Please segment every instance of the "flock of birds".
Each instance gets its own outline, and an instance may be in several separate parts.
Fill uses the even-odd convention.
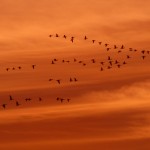
[[[20,101],[16,101],[15,100],[13,96],[11,95],[9,95],[9,100],[11,101],[15,101],[15,103],[15,104],[17,107],[21,105],[22,104],[18,102]],[[68,99],[57,97],[56,100],[61,102],[61,103],[66,100],[68,102],[70,102],[71,99],[67,98]],[[26,98],[24,99],[27,103],[29,100],[29,102],[33,99],[30,98]],[[8,104],[4,103],[3,102],[2,107],[5,109]],[[39,97],[38,100],[39,102],[43,101],[43,98]]]
[[[129,54],[127,55],[126,55],[124,60],[120,61],[118,59],[114,59],[110,56],[107,56],[107,58],[105,61],[101,61],[94,58],[89,60],[88,62],[93,64],[98,63],[100,66],[99,70],[102,71],[106,70],[104,69],[110,69],[114,67],[112,66],[117,66],[115,67],[120,68],[124,65],[128,64],[128,60],[129,60],[132,58],[130,54]],[[93,39],[91,40],[86,36],[85,37],[84,35],[83,40],[87,41],[91,41],[92,45],[97,43],[99,45],[104,46],[105,50],[108,51],[113,50],[111,49],[118,50],[115,52],[120,53],[124,50],[132,52],[138,52],[142,55],[139,56],[144,60],[150,53],[150,51],[148,50],[140,50],[140,51],[136,49],[132,48],[128,48],[128,49],[123,45],[119,46],[115,45],[114,44],[111,48],[110,44],[101,42]],[[83,66],[87,66],[87,62],[86,62],[82,60],[78,60],[77,58],[73,58],[73,60],[68,60],[62,59],[62,60],[54,58],[55,59],[52,59],[50,63],[51,65],[55,65],[59,62],[64,63],[68,63],[68,64],[72,62],[75,63],[81,64]],[[67,35],[63,35],[61,36],[57,34],[53,35],[49,35],[50,38],[54,37],[57,38],[61,38],[68,39],[73,43],[74,43],[76,38],[72,36],[73,37],[68,37]],[[16,67],[8,67],[7,66],[6,71],[10,72],[8,71],[12,70],[20,70],[24,68],[22,66],[18,66]],[[60,101],[61,103],[65,101],[70,102],[71,99],[69,98],[62,98],[58,97],[57,96],[56,101]],[[61,79],[55,79],[51,78],[47,80],[50,82],[56,82],[59,84],[61,84]],[[71,77],[67,80],[70,82],[78,82],[78,79],[75,77]],[[32,64],[31,67],[33,70],[37,68],[38,67],[36,64]],[[18,101],[15,101],[15,104],[17,107],[21,105]],[[3,102],[2,107],[5,109],[8,104],[4,103]],[[9,99],[10,101],[14,100],[13,96],[9,95]],[[26,103],[27,102],[33,100],[30,98],[25,98]],[[42,101],[43,100],[40,96],[38,99],[38,101]]]

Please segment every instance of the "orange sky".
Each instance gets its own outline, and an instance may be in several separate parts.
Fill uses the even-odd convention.
[[[149,7],[150,3],[148,0],[143,1],[139,0],[113,0],[109,1],[101,0],[76,0],[72,1],[68,0],[14,0],[1,0],[0,9],[0,48],[1,52],[0,59],[0,77],[1,81],[0,88],[0,106],[4,103],[8,104],[6,109],[0,108],[0,150],[31,150],[50,149],[57,150],[61,149],[66,150],[86,149],[87,150],[97,150],[101,149],[106,150],[146,150],[150,149],[150,101],[150,55],[147,54],[145,60],[142,60],[141,50],[150,50],[149,42],[150,36],[150,11]],[[122,62],[126,59],[126,55],[130,55],[131,59],[124,66],[119,69],[116,66],[109,70],[100,71],[100,61],[107,61],[108,56]],[[112,48],[115,44],[119,47],[125,44],[125,50],[119,54]],[[70,104],[66,102],[62,103],[56,101],[56,97],[71,98]],[[48,78],[61,79],[61,86],[54,82],[50,83]],[[84,61],[87,65],[83,67],[81,64],[72,62],[74,58]],[[70,77],[76,77],[79,81],[75,83],[69,82]],[[110,51],[106,51],[104,43],[109,43]],[[55,37],[49,38],[49,34],[55,35],[57,33],[61,36],[58,38]],[[136,53],[127,51],[131,47],[138,50]],[[55,58],[59,60],[54,66],[50,62]],[[32,97],[32,102],[25,102],[26,97]],[[21,105],[17,108],[14,102],[18,100]],[[69,63],[61,63],[63,59],[72,61]],[[74,44],[70,40],[71,35],[75,37]],[[14,101],[9,101],[9,95],[14,97]],[[36,64],[36,69],[32,70],[32,64]],[[90,61],[94,58],[96,61],[95,65]],[[39,102],[37,97],[42,97],[43,101]],[[67,39],[62,38],[65,33],[67,35]],[[17,69],[18,65],[22,67],[22,70]],[[89,40],[84,40],[85,34]],[[7,73],[6,68],[11,68]],[[97,42],[92,44],[93,39]],[[16,70],[11,70],[14,66]],[[97,44],[101,41],[102,45]]]

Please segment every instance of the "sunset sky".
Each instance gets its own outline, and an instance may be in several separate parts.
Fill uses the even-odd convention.
[[[150,150],[150,54],[148,54],[150,47],[150,1],[132,0],[39,0],[0,0],[0,81],[0,150],[51,150],[85,150]],[[108,59],[110,55],[113,64],[111,69],[106,69],[110,65]],[[62,103],[55,99],[58,97],[65,99]],[[116,59],[121,65],[119,69],[115,63]],[[70,78],[79,80],[76,82],[69,82]],[[55,64],[51,64],[53,59],[58,59]],[[61,83],[60,85],[55,81],[59,79]],[[71,37],[74,37],[74,43],[71,42]],[[31,98],[31,101],[25,101],[26,98]],[[20,104],[17,108],[16,104],[16,100]],[[10,94],[14,100],[9,100]],[[6,110],[1,105],[6,104]],[[86,35],[88,40],[83,40]],[[93,58],[96,63],[91,63]],[[100,62],[105,62],[104,67]],[[31,65],[36,65],[34,70]],[[40,96],[43,101],[38,101]],[[130,47],[134,51],[128,51]],[[80,61],[86,64],[84,67]],[[63,63],[62,60],[70,61]],[[57,33],[60,37],[55,37]],[[67,38],[62,38],[65,34]],[[102,42],[100,46],[97,42]],[[112,48],[107,51],[107,47]],[[142,56],[146,56],[143,61]],[[75,58],[78,62],[73,62]],[[71,99],[68,103],[66,99]],[[118,48],[114,49],[115,44]],[[121,49],[122,44],[125,48]],[[131,58],[127,59],[128,54]],[[126,65],[121,64],[125,61]],[[95,43],[91,42],[95,39]],[[104,46],[108,43],[108,47]],[[117,50],[121,50],[120,54]],[[21,65],[21,69],[17,68]],[[144,49],[144,54],[141,53]]]

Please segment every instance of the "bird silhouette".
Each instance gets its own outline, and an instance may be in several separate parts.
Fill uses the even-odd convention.
[[[109,61],[109,63],[112,67],[112,61]]]
[[[92,40],[93,44],[94,44],[96,40]]]
[[[84,39],[85,40],[89,39],[85,36]]]
[[[10,94],[9,96],[9,100],[14,100],[12,96]]]
[[[13,70],[15,70],[14,66],[12,69]]]
[[[125,48],[123,44],[121,47],[121,49],[124,49]]]
[[[52,37],[52,35],[49,35],[49,37]]]
[[[116,64],[120,63],[116,60],[115,63]]]
[[[52,81],[54,79],[49,79],[49,81]]]
[[[66,35],[63,36],[66,40],[67,36]]]
[[[123,63],[124,65],[127,64],[125,61]]]
[[[127,59],[130,59],[131,58],[128,54],[127,57]]]
[[[18,67],[19,71],[22,67],[20,66]]]
[[[32,68],[35,69],[35,66],[37,65],[32,65]]]
[[[107,69],[111,69],[113,67],[108,66]]]
[[[118,53],[121,53],[123,51],[119,50]]]
[[[76,62],[77,61],[74,57],[74,62]]]
[[[54,61],[58,61],[55,57]]]
[[[78,81],[75,77],[74,80],[76,83]]]
[[[56,33],[56,37],[59,37],[58,33],[57,35]]]
[[[2,104],[2,106],[5,110],[7,104]]]
[[[102,43],[102,42],[98,42],[100,46]]]
[[[6,72],[7,71],[11,68],[6,68]]]
[[[108,48],[106,50],[108,51],[112,48]]]
[[[63,98],[60,99],[61,103],[65,100]]]
[[[67,99],[68,102],[70,102],[70,99]]]
[[[118,66],[119,69],[121,65],[120,64],[116,65]]]
[[[142,56],[143,60],[144,60],[146,56]]]
[[[104,62],[100,62],[102,66],[103,64],[104,66]]]
[[[108,56],[108,60],[111,60],[111,58],[112,57]]]
[[[79,61],[79,63],[82,63],[84,61]]]
[[[55,80],[59,83],[57,84],[60,84],[60,80]]]
[[[105,47],[106,47],[110,44],[108,44],[106,42]]]
[[[141,53],[144,54],[145,52],[145,50],[142,50]]]
[[[55,64],[53,60],[52,60],[51,64]]]
[[[91,59],[92,63],[95,63],[96,62],[95,59]]]
[[[114,47],[114,49],[117,49],[118,48],[115,44]]]
[[[28,102],[26,101],[31,101],[31,98],[26,98],[25,101]]]
[[[71,41],[73,44],[74,40],[74,37],[71,37]]]
[[[42,101],[42,99],[43,98],[39,97],[39,101]]]
[[[101,71],[103,71],[104,70],[101,66]]]
[[[71,77],[70,80],[71,83],[73,81]]]
[[[56,99],[57,101],[61,99],[59,98],[58,96]]]
[[[21,104],[20,105],[18,101],[16,101],[16,106],[22,105]]]

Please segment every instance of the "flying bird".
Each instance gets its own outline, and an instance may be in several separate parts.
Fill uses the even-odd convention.
[[[142,56],[143,60],[144,60],[146,56]]]
[[[2,104],[2,106],[5,110],[7,104]]]
[[[71,99],[67,99],[68,103],[70,100]]]
[[[127,64],[125,61],[123,63],[124,65]]]
[[[35,66],[37,65],[32,65],[32,68],[35,69]]]
[[[56,99],[57,101],[61,99],[59,98],[58,96]]]
[[[42,99],[43,98],[39,97],[39,101],[42,101]]]
[[[106,50],[108,51],[112,48],[108,48]]]
[[[108,44],[106,42],[105,47],[106,47],[110,44]]]
[[[102,66],[103,64],[104,66],[104,62],[100,62]]]
[[[10,95],[9,94],[9,99],[12,100],[14,100],[12,96]]]
[[[60,84],[60,80],[55,80],[59,83],[57,84]]]
[[[145,50],[142,50],[141,53],[144,54],[145,52]]]
[[[77,61],[74,57],[74,62],[76,62]]]
[[[117,49],[118,48],[115,44],[114,47],[114,49]]]
[[[112,61],[109,61],[109,63],[112,67]]]
[[[119,69],[121,65],[120,64],[116,65],[118,66]]]
[[[91,59],[92,63],[95,63],[96,62],[95,59]]]
[[[61,104],[64,100],[63,98],[59,99],[61,100]]]
[[[75,77],[74,80],[76,83],[78,81]]]
[[[110,56],[108,56],[108,60],[111,60]]]
[[[54,79],[49,79],[49,81],[52,81]]]
[[[73,81],[71,77],[70,80],[71,83]]]
[[[85,40],[89,39],[85,36],[84,39]]]
[[[20,105],[18,101],[16,101],[16,106],[22,105],[21,104]]]
[[[93,44],[95,43],[95,40],[92,40]]]
[[[132,58],[128,55],[127,55],[127,59]]]
[[[31,99],[30,98],[26,98],[25,101],[28,102],[26,101],[31,101]]]
[[[66,35],[63,36],[66,40],[67,36]]]
[[[120,63],[116,60],[115,63],[116,64]]]
[[[74,40],[74,37],[71,37],[71,41],[73,44]]]
[[[103,71],[104,70],[101,66],[101,71]]]
[[[6,68],[6,72],[7,71],[11,68]]]
[[[121,47],[121,49],[124,49],[125,48],[123,44]]]
[[[108,69],[111,69],[113,67],[108,66],[107,70]]]
[[[53,60],[52,60],[51,64],[55,64]]]

